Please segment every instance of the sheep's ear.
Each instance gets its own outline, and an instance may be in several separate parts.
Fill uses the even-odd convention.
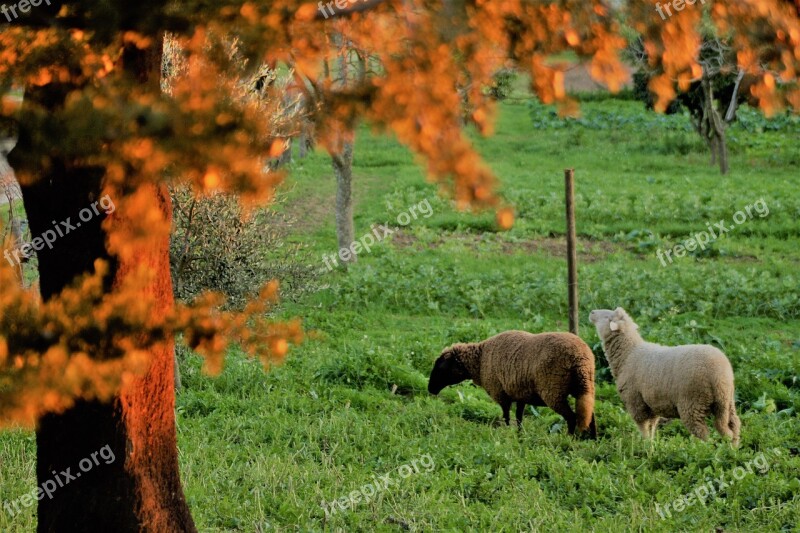
[[[619,330],[619,324],[615,321],[610,321],[609,324],[611,331],[615,331]]]

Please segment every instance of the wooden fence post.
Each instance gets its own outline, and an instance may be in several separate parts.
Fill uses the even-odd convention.
[[[569,318],[569,329],[571,333],[578,335],[578,295],[576,237],[575,208],[574,197],[574,169],[565,169],[566,216],[567,226],[567,252],[568,274],[568,296]]]

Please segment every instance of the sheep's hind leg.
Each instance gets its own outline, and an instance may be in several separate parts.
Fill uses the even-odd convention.
[[[596,440],[597,438],[597,430],[596,421],[594,413],[593,412],[589,428],[589,435],[591,439]]]
[[[566,421],[568,425],[568,432],[571,436],[574,434],[576,425],[576,415],[571,409],[565,397],[559,401],[548,405],[552,410],[563,417]]]
[[[730,408],[729,423],[729,427],[732,433],[732,442],[733,446],[738,446],[740,438],[741,422],[739,418],[736,413],[735,408],[732,403]]]
[[[722,417],[715,414],[714,425],[717,431],[724,437],[728,437],[733,438],[734,434],[731,427],[731,420],[727,417]],[[724,408],[727,409],[727,407]]]
[[[526,404],[521,401],[516,401],[516,415],[517,427],[521,430],[523,416]]]
[[[702,409],[689,405],[691,406],[678,406],[678,412],[682,423],[690,432],[698,438],[705,441],[709,437],[710,431],[706,422],[706,412]]]

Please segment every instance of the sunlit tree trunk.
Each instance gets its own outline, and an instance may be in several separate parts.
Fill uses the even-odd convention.
[[[353,218],[354,212],[352,191],[353,136],[348,132],[345,139],[341,143],[341,150],[337,153],[331,155],[333,168],[337,184],[335,212],[337,239],[339,249],[348,248],[355,239],[354,223]],[[352,253],[346,263],[354,263],[357,257]]]
[[[36,432],[37,452],[37,485],[60,479],[59,486],[38,503],[38,531],[196,532],[180,483],[174,411],[173,342],[169,339],[149,351],[153,363],[144,375],[133,380],[109,403],[81,401],[63,413],[45,415],[39,421]],[[115,261],[107,252],[101,214],[60,238],[51,250],[45,247],[39,254],[40,288],[44,300],[54,297],[77,276],[92,272],[94,259],[105,259],[111,266],[106,285],[108,290],[120,284],[141,264],[149,265],[156,274],[145,294],[156,301],[155,313],[166,313],[174,305],[170,275],[168,238],[151,239],[147,247],[138,251],[132,261]],[[20,126],[20,140],[10,159],[13,167],[40,178],[33,184],[23,183],[23,198],[33,234],[38,235],[69,216],[74,224],[78,212],[100,198],[104,168],[76,166],[53,153],[50,166],[40,168],[23,154],[42,144],[51,133],[34,128],[23,122]],[[127,48],[121,60],[123,68],[141,83],[149,83],[158,91],[161,51],[157,45],[148,51]],[[28,88],[25,105],[38,105],[55,110],[61,106],[70,88],[57,84]],[[166,218],[172,215],[167,189],[147,186],[152,202],[160,207]],[[121,210],[116,210],[110,223],[117,227],[130,224]],[[92,468],[85,472],[78,466],[85,459],[92,461]],[[97,453],[105,447],[112,452],[101,459]]]
[[[349,248],[355,239],[354,220],[354,210],[352,194],[352,169],[354,145],[354,132],[345,130],[338,133],[337,151],[330,153],[337,186],[335,213],[338,249]],[[340,34],[335,34],[332,39],[339,47],[338,72],[333,74],[334,78],[334,85],[343,88],[347,87],[349,70],[348,59],[349,52],[345,38]],[[345,263],[355,263],[358,259],[354,253],[340,258]]]

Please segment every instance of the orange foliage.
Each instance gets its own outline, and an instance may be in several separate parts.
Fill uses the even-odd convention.
[[[108,269],[104,263],[96,262],[94,274],[86,277],[47,302],[41,302],[33,292],[19,288],[13,270],[6,265],[0,265],[0,311],[0,330],[5,332],[0,339],[0,424],[14,422],[32,425],[44,411],[61,411],[71,406],[76,398],[109,400],[126,384],[147,371],[150,361],[148,350],[170,340],[175,332],[182,332],[188,345],[206,357],[207,369],[212,372],[220,372],[225,351],[231,342],[238,342],[249,355],[261,358],[265,365],[281,360],[288,353],[288,343],[302,342],[302,329],[298,320],[278,325],[267,319],[265,313],[277,299],[278,289],[277,281],[268,283],[257,298],[241,313],[224,312],[217,310],[221,302],[219,295],[205,294],[190,306],[179,305],[165,315],[153,311],[157,303],[142,296],[151,282],[153,271],[143,268],[125,279],[124,285],[111,292],[103,292],[102,280]]]
[[[26,123],[60,127],[74,138],[57,140],[58,156],[74,165],[105,168],[103,187],[117,201],[117,212],[104,223],[108,251],[127,262],[135,262],[137,251],[169,232],[168,221],[140,190],[170,180],[184,179],[198,191],[238,191],[250,202],[268,202],[282,176],[264,170],[266,159],[280,154],[291,132],[264,119],[278,107],[284,95],[274,91],[258,98],[247,85],[249,73],[263,62],[289,64],[307,101],[321,104],[314,119],[323,144],[339,142],[339,132],[361,118],[394,134],[424,160],[431,179],[450,185],[458,205],[498,206],[493,175],[464,133],[464,113],[483,135],[491,133],[496,109],[486,89],[496,71],[512,65],[530,74],[532,91],[544,102],[556,102],[566,114],[577,110],[564,89],[564,63],[552,62],[552,56],[568,51],[589,62],[591,77],[616,91],[626,77],[621,55],[626,45],[616,14],[603,0],[559,0],[545,3],[525,0],[482,0],[431,4],[422,0],[388,0],[366,11],[328,20],[318,17],[316,3],[300,0],[245,2],[232,0],[213,8],[207,3],[183,2],[179,14],[164,2],[161,13],[150,13],[133,27],[110,29],[67,2],[56,18],[66,25],[46,27],[11,25],[0,33],[0,86],[14,81],[41,88],[59,84],[69,92],[55,113],[29,104],[23,111]],[[107,294],[100,281],[106,266],[97,263],[95,272],[46,303],[17,288],[10,268],[0,266],[0,419],[30,422],[45,410],[64,410],[78,397],[107,399],[147,367],[147,350],[179,334],[206,356],[208,369],[219,370],[226,345],[232,340],[267,360],[280,359],[301,336],[300,323],[272,323],[264,313],[277,294],[277,284],[270,284],[241,315],[218,312],[219,296],[209,295],[166,313],[150,313],[155,304],[143,289],[152,273],[145,268]],[[705,24],[732,41],[740,66],[761,79],[751,88],[766,112],[800,104],[800,20],[796,4],[780,0],[742,0],[699,4],[662,20],[651,1],[625,3],[626,22],[641,36],[652,67],[662,73],[650,81],[660,110],[699,74],[700,25]],[[167,92],[128,78],[119,66],[125,47],[151,48],[165,30],[176,32],[185,53],[185,64]],[[343,88],[326,81],[323,66],[337,55],[329,34],[340,33],[353,48],[369,51],[377,74]],[[47,168],[53,163],[53,139],[45,133],[32,139],[27,168]],[[497,209],[498,226],[510,228],[515,218],[510,208]],[[80,29],[65,27],[76,14],[89,17]],[[34,172],[21,170],[17,176],[28,184],[38,179]],[[4,102],[3,115],[20,112]],[[117,224],[118,213],[125,213],[126,224]]]

